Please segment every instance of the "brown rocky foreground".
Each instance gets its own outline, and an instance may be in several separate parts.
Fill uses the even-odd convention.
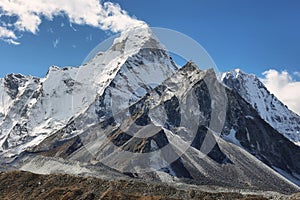
[[[32,199],[63,200],[91,200],[95,199],[112,200],[166,200],[189,199],[203,199],[207,200],[214,199],[224,199],[231,200],[236,199],[245,200],[249,199],[253,200],[274,199],[288,199],[293,200],[300,199],[300,195],[287,196],[273,195],[273,196],[269,194],[268,196],[261,194],[256,195],[252,194],[243,194],[232,192],[206,192],[199,190],[175,187],[156,183],[148,183],[140,181],[126,180],[111,180],[111,181],[88,177],[78,177],[67,175],[39,175],[26,172],[9,172],[9,173],[0,173],[0,199],[15,200],[21,199],[28,200]]]

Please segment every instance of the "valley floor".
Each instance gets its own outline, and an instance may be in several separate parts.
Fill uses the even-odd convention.
[[[61,174],[51,175],[39,175],[27,172],[15,171],[16,172],[0,173],[0,199],[17,199],[49,199],[74,200],[78,199],[85,200],[101,199],[110,200],[157,200],[202,199],[220,199],[231,199],[229,200],[238,199],[245,200],[249,199],[253,200],[274,199],[284,199],[295,200],[300,198],[299,194],[288,196],[281,195],[277,193],[273,193],[267,192],[263,194],[249,194],[234,192],[216,192],[199,190],[194,187],[189,188],[174,186],[170,186],[159,183],[149,183],[141,181],[131,180],[111,180],[111,181],[88,177],[80,177]]]

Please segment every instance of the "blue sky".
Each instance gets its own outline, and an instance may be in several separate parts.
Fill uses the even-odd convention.
[[[235,68],[240,68],[245,71],[260,76],[265,70],[274,69],[279,71],[286,70],[292,75],[295,80],[299,78],[292,73],[300,70],[300,22],[300,1],[294,0],[284,1],[258,0],[254,1],[246,0],[208,0],[166,1],[116,0],[112,2],[118,4],[131,15],[146,22],[151,26],[168,28],[184,33],[199,42],[209,53],[221,71],[225,71]],[[28,32],[16,32],[20,45],[13,45],[6,42],[0,41],[0,78],[9,73],[16,73],[29,74],[41,77],[45,75],[49,66],[54,65],[63,66],[78,66],[92,49],[99,43],[110,36],[111,32],[85,25],[70,24],[67,17],[59,16],[50,21],[44,18],[36,34]],[[1,22],[13,21],[14,19],[1,16]]]

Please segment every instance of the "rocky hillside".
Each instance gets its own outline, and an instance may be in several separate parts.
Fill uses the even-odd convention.
[[[268,193],[257,192],[257,194],[250,192],[224,191],[220,188],[208,187],[197,187],[182,185],[184,186],[177,185],[171,186],[164,184],[149,182],[145,182],[141,180],[114,180],[108,181],[90,177],[79,177],[67,175],[61,175],[57,174],[49,175],[38,175],[27,172],[12,172],[8,173],[0,173],[0,199],[6,200],[15,199],[25,200],[38,199],[44,199],[55,200],[59,199],[64,200],[97,200],[95,199],[107,200],[169,200],[202,199],[213,200],[217,199],[222,200],[228,199],[235,200],[261,200],[274,199],[295,200],[300,196],[298,195],[288,196],[270,192]]]

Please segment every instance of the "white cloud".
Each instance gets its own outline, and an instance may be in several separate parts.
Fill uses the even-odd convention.
[[[17,39],[17,37],[13,31],[9,30],[5,27],[1,27],[0,25],[0,37],[2,38],[6,38]]]
[[[266,76],[262,80],[265,85],[269,90],[272,93],[292,110],[298,114],[300,114],[300,82],[295,81],[287,71],[278,72],[278,71],[271,69],[269,70],[264,72],[263,75]]]
[[[129,16],[126,11],[122,10],[119,5],[110,2],[106,2],[102,5],[99,0],[37,0],[33,1],[27,0],[0,0],[0,6],[1,14],[4,15],[17,17],[17,21],[10,28],[10,30],[7,29],[7,25],[3,24],[0,30],[0,38],[3,38],[3,35],[9,39],[17,40],[15,33],[11,30],[22,32],[29,32],[36,34],[39,30],[39,26],[42,22],[43,16],[51,20],[56,16],[62,15],[68,17],[70,23],[81,25],[87,25],[105,30],[109,30],[113,32],[120,32],[132,27],[145,25],[145,23]]]
[[[17,37],[14,32],[10,30],[5,27],[1,27],[0,25],[0,39],[10,44],[19,45],[20,43],[16,41]]]
[[[1,27],[0,25],[0,37],[3,38],[17,39],[17,37],[14,32],[10,30],[5,27]]]

